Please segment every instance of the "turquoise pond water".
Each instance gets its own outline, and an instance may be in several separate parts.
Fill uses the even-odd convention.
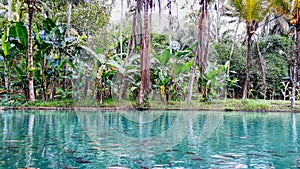
[[[0,114],[0,168],[11,169],[30,167],[44,169],[49,168],[60,169],[69,169],[73,168],[86,169],[91,168],[100,169],[114,166],[132,168],[180,169],[185,168],[255,168],[300,168],[300,114],[282,113],[246,113],[224,112],[203,112],[155,111],[137,112],[139,111],[95,112],[35,111],[5,111]]]

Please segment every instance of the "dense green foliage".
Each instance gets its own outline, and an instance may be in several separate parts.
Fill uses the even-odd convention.
[[[29,7],[26,2],[14,2],[11,10],[13,17],[8,19],[8,10],[1,10],[0,21],[1,46],[0,51],[0,106],[10,106],[32,105],[28,103],[29,97],[28,74],[33,73],[34,89],[35,96],[40,104],[48,101],[73,100],[66,105],[82,106],[83,105],[100,106],[107,102],[138,101],[142,79],[140,67],[143,63],[139,62],[144,49],[142,43],[143,32],[142,19],[143,7],[138,8],[140,13],[128,12],[121,25],[110,21],[112,5],[108,1],[96,1],[34,1],[34,14],[32,30],[33,36],[33,67],[28,66],[28,52],[29,40],[27,15]],[[201,12],[193,12],[184,23],[184,27],[180,26],[174,31],[176,24],[180,25],[178,21],[173,20],[173,28],[165,28],[160,32],[151,32],[150,37],[151,54],[150,83],[151,91],[147,93],[145,102],[154,101],[161,101],[165,104],[175,101],[184,101],[188,98],[190,82],[194,72],[196,82],[192,84],[192,100],[205,101],[211,101],[215,99],[229,98],[238,99],[243,97],[243,87],[246,76],[246,59],[248,47],[244,35],[245,29],[237,31],[231,28],[222,27],[220,17],[227,17],[229,12],[217,13],[219,10],[214,9],[214,1],[207,1],[205,8],[213,12],[210,17],[220,20],[216,23],[209,23],[215,28],[221,28],[222,35],[218,36],[215,29],[210,30],[213,37],[217,37],[209,42],[209,51],[206,56],[208,61],[202,76],[202,66],[195,59],[199,39],[195,36],[201,20]],[[249,74],[250,79],[248,97],[254,99],[277,99],[288,100],[290,96],[291,79],[295,53],[294,25],[289,24],[291,31],[290,36],[263,32],[264,37],[258,33],[251,32],[252,44],[250,49],[252,54],[251,66]],[[231,24],[237,20],[243,24],[251,22],[255,27],[254,20],[263,22],[265,11],[244,10],[236,0],[232,2],[236,9],[230,16],[233,20],[223,19],[223,23]],[[259,54],[264,58],[265,66],[265,82],[263,81],[262,66],[262,61]],[[0,9],[8,9],[6,1],[0,1]],[[235,31],[242,32],[239,39],[232,35]],[[202,25],[201,29],[206,29],[206,25]],[[68,25],[68,17],[70,17],[70,25]],[[119,95],[120,90],[126,91]],[[246,19],[243,23],[240,18]],[[257,28],[251,30],[256,32]],[[281,33],[286,31],[276,31]],[[66,12],[70,9],[71,13]]]

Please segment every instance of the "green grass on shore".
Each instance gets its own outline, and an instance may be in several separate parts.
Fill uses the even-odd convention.
[[[215,100],[208,102],[193,101],[189,104],[183,101],[171,101],[167,103],[160,101],[149,101],[150,109],[159,109],[163,110],[168,109],[176,109],[205,110],[210,110],[217,111],[215,110],[234,111],[300,111],[300,101],[296,101],[296,107],[292,110],[290,106],[290,101],[276,100],[262,100],[256,99],[254,100],[250,99],[246,100],[230,99],[224,100]],[[42,101],[38,101],[25,103],[20,107],[31,108],[37,108],[41,107],[45,108],[72,108],[76,107],[91,108],[105,108],[128,109],[135,109],[136,105],[132,102],[128,101],[114,101],[110,99],[104,100],[102,104],[101,104],[96,101],[89,100],[75,101],[71,99],[64,99],[66,100]]]

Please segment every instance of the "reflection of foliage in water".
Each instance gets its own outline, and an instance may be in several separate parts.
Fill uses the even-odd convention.
[[[206,168],[215,167],[225,167],[241,165],[252,166],[267,166],[272,163],[276,168],[287,168],[295,165],[295,161],[298,157],[299,145],[298,135],[300,126],[298,122],[300,118],[299,114],[265,113],[242,113],[228,112],[223,114],[219,112],[181,112],[170,111],[126,112],[82,112],[78,113],[68,112],[36,111],[19,111],[15,112],[3,112],[0,117],[0,127],[2,131],[0,137],[2,141],[0,155],[0,168],[20,168],[25,167],[52,168],[62,168],[66,167],[89,168],[97,167],[104,168],[117,165],[130,168],[153,167],[157,166],[165,167],[198,168],[202,166]],[[176,126],[181,127],[182,124],[183,129],[177,130],[178,134],[174,132],[166,133]],[[167,138],[158,140],[158,135],[172,136],[174,140]],[[155,155],[155,146],[161,146]],[[183,136],[181,140],[175,143],[175,139]],[[179,125],[175,124],[177,120],[183,122]],[[218,121],[218,128],[214,128]],[[188,133],[180,133],[184,130]],[[151,144],[155,142],[161,144]]]

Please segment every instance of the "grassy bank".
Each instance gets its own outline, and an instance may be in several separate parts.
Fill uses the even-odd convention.
[[[193,101],[189,104],[186,104],[186,102],[177,101],[173,101],[166,103],[159,101],[150,101],[150,109],[159,109],[163,110],[168,109],[174,109],[205,110],[211,110],[215,111],[219,110],[230,111],[287,111],[300,111],[300,103],[298,100],[296,108],[292,109],[290,107],[290,101],[274,100],[244,100],[228,99],[226,100],[214,100],[209,102],[205,102]],[[34,109],[43,108],[49,109],[54,108],[63,108],[67,109],[80,108],[109,109],[135,109],[135,104],[129,101],[125,101],[119,102],[111,100],[106,100],[101,104],[94,101],[85,100],[79,101],[75,101],[71,99],[65,99],[67,100],[44,101],[37,101],[23,104],[22,106],[14,107],[5,107],[8,108],[21,108],[25,109],[36,108]]]

